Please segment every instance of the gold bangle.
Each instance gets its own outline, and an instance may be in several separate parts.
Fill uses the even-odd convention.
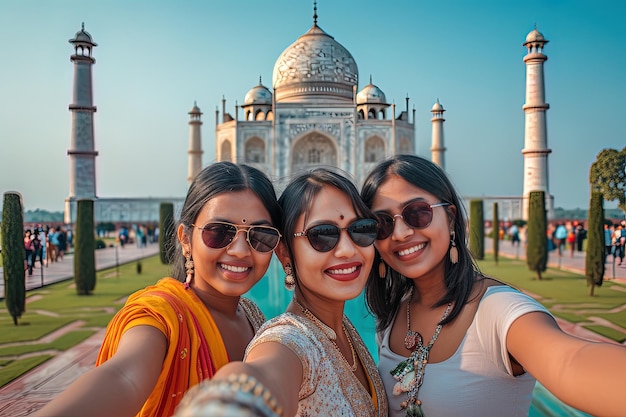
[[[259,382],[256,378],[245,373],[228,375],[225,379],[205,381],[189,390],[181,402],[176,411],[175,417],[181,417],[203,415],[227,415],[223,413],[228,410],[228,414],[247,415],[269,417],[283,417],[283,411],[272,393]]]

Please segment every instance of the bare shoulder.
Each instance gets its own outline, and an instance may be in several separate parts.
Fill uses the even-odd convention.
[[[491,277],[483,276],[485,275],[481,275],[476,278],[472,292],[472,300],[480,300],[487,290],[487,289],[491,287],[506,286],[510,286],[503,282]]]

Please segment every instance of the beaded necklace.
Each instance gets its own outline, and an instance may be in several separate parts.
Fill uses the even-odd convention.
[[[342,322],[342,328],[350,347],[352,359],[352,366],[348,361],[341,351],[336,342],[337,335],[335,331],[324,323],[308,309],[299,303],[294,296],[293,300],[300,308],[305,316],[317,326],[328,338],[340,354],[344,361],[354,373],[357,369],[358,364],[356,354],[353,344],[344,324]]]
[[[407,302],[407,333],[404,343],[405,347],[409,350],[414,349],[409,357],[397,365],[390,373],[398,383],[394,386],[393,393],[397,395],[403,392],[407,392],[407,400],[401,403],[401,407],[406,410],[406,417],[425,417],[421,407],[422,402],[418,398],[418,392],[423,382],[425,371],[425,367],[428,362],[429,354],[442,328],[442,324],[438,324],[432,337],[428,345],[424,346],[422,336],[419,332],[410,330],[410,305],[413,294],[413,287]],[[449,303],[439,323],[447,317],[453,303]]]

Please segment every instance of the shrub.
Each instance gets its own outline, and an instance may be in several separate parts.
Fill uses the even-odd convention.
[[[1,232],[2,240],[2,254],[5,296],[5,303],[8,311],[11,315],[16,326],[17,320],[25,310],[25,297],[26,293],[25,284],[25,270],[24,225],[23,208],[21,194],[14,192],[8,192],[4,194],[2,216]]]
[[[588,224],[585,271],[587,282],[590,287],[590,295],[593,296],[595,286],[601,286],[603,282],[603,278],[605,270],[605,258],[604,253],[605,249],[604,240],[604,227],[603,198],[602,193],[597,191],[592,191],[590,201],[590,205],[588,215]]]
[[[470,237],[469,241],[470,245],[470,250],[476,259],[480,260],[484,259],[484,223],[483,200],[470,200]]]
[[[94,290],[96,282],[95,257],[94,215],[94,205],[92,200],[78,200],[77,205],[76,230],[74,241],[74,278],[77,294],[82,295],[88,295]]]
[[[538,281],[542,279],[541,273],[546,270],[548,257],[547,244],[547,218],[545,206],[545,193],[542,191],[535,191],[530,193],[529,198],[529,207],[527,233],[527,264],[530,270],[536,272]]]

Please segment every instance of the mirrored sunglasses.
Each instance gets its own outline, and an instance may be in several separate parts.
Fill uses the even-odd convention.
[[[306,236],[309,242],[314,249],[320,252],[327,252],[332,250],[337,244],[340,238],[341,231],[346,230],[352,241],[357,245],[361,247],[366,247],[372,245],[376,238],[378,227],[378,222],[374,219],[360,219],[343,228],[337,226],[332,224],[319,224],[311,227],[302,232],[294,233],[294,237]]]
[[[432,221],[433,213],[432,208],[451,205],[450,203],[442,202],[431,205],[424,201],[415,201],[408,204],[402,209],[401,214],[392,215],[385,213],[376,213],[379,223],[378,233],[376,239],[381,240],[388,238],[393,233],[395,225],[396,217],[400,217],[409,226],[414,229],[422,229],[428,227]]]
[[[209,248],[218,249],[226,247],[233,241],[238,233],[242,231],[246,232],[246,240],[253,249],[258,252],[265,253],[273,251],[277,246],[280,240],[281,236],[280,232],[275,228],[270,226],[256,225],[237,225],[225,222],[210,222],[201,227],[192,224],[192,226],[201,230],[201,235],[203,243]]]

